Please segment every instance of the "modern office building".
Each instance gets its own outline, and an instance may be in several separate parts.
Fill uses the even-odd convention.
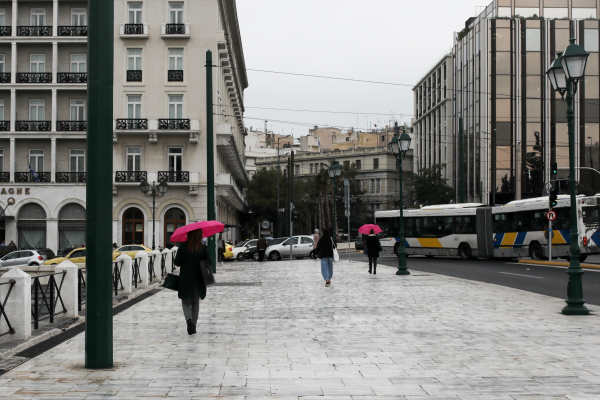
[[[228,226],[226,236],[236,241],[240,232],[239,215],[247,208],[242,188],[248,183],[244,158],[243,91],[248,86],[235,0],[181,1],[156,0],[136,1],[116,0],[115,5],[115,23],[114,130],[113,241],[120,244],[135,243],[151,244],[155,232],[156,245],[168,245],[171,232],[181,225],[206,218],[206,109],[205,52],[210,49],[213,54],[214,121],[217,218]],[[0,204],[5,210],[5,239],[16,241],[19,247],[49,247],[55,250],[85,242],[86,81],[87,1],[22,1],[0,2],[0,132]],[[165,182],[170,186],[164,197],[156,199],[156,209],[152,210],[152,200],[139,190],[142,181],[153,183]]]

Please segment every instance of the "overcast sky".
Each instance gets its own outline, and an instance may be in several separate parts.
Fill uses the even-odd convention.
[[[249,85],[245,92],[245,123],[247,127],[264,129],[264,119],[269,120],[269,131],[297,136],[306,135],[311,125],[368,128],[385,126],[394,114],[401,123],[409,123],[413,112],[412,86],[452,47],[453,32],[463,29],[467,19],[476,14],[476,7],[487,6],[489,0],[275,0],[236,0],[247,69],[263,70],[405,84],[409,87],[334,80],[248,71]],[[347,112],[352,114],[266,110],[260,108]]]

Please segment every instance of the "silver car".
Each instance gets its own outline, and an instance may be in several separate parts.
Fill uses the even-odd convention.
[[[0,267],[23,266],[36,266],[43,265],[46,260],[47,260],[47,256],[43,252],[36,250],[20,250],[9,253],[0,259]]]
[[[309,257],[313,249],[313,237],[306,235],[298,235],[288,239],[281,243],[274,245],[269,245],[264,256],[273,261],[277,261],[281,259],[290,257],[290,251],[292,254],[293,258],[301,259],[305,257]]]

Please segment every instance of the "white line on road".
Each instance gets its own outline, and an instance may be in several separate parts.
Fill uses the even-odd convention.
[[[523,266],[547,267],[554,268],[562,269],[566,269],[569,267],[567,266],[559,266],[553,265],[539,264],[519,263],[507,263],[507,264]],[[600,271],[596,269],[582,268],[584,271],[589,272],[599,272],[600,274]]]
[[[501,274],[515,275],[518,276],[528,277],[540,279],[547,279],[544,277],[533,276],[527,275],[519,274],[503,272],[498,272]]]

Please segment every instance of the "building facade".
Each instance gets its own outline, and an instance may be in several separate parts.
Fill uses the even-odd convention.
[[[226,237],[236,241],[240,235],[239,215],[247,209],[243,189],[248,181],[244,157],[243,92],[248,85],[234,0],[182,1],[155,0],[131,1],[116,0],[115,5],[115,23],[114,130],[113,241],[119,244],[140,243],[150,246],[155,232],[157,246],[168,245],[171,232],[179,226],[207,218],[206,131],[205,72],[197,73],[198,66],[204,66],[206,49],[213,52],[214,123],[217,218],[227,225]],[[20,248],[48,247],[54,250],[85,244],[85,214],[87,86],[87,2],[58,0],[20,1],[0,2],[0,169],[0,205],[4,208],[5,238],[16,242]],[[142,181],[167,183],[170,187],[164,197],[156,200],[156,209],[152,211],[152,199],[145,196],[139,188]]]

